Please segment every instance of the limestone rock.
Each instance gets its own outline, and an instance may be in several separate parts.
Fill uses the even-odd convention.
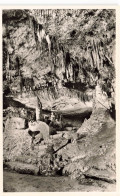
[[[108,167],[106,172],[106,170],[98,170],[93,168],[91,169],[86,172],[85,171],[85,176],[88,177],[99,179],[99,180],[103,180],[110,183],[115,183],[116,179],[116,175],[114,171],[109,169]]]
[[[44,139],[48,139],[49,137],[49,126],[45,123],[41,121],[36,121],[38,122],[29,122],[29,129],[32,131],[40,131],[40,132],[42,135]]]
[[[5,125],[5,130],[12,129],[24,129],[26,125],[25,120],[25,119],[17,117],[11,117],[13,118],[8,118]]]
[[[17,162],[7,162],[6,165],[6,167],[10,169],[11,170],[15,171],[22,174],[32,174],[37,175],[39,172],[39,168],[32,164],[28,164]]]
[[[87,121],[85,121],[79,130],[78,129],[79,137],[85,134],[85,137],[82,137],[77,141],[76,146],[77,146],[79,150],[75,149],[75,146],[71,146],[70,150],[73,151],[74,155],[73,158],[71,155],[71,161],[65,167],[63,171],[64,175],[65,173],[70,174],[72,178],[77,178],[84,175],[95,179],[99,179],[112,183],[116,182],[115,181],[116,170],[115,157],[115,124],[114,120],[110,118],[106,112],[102,110],[101,112],[97,110],[98,111],[95,111]],[[74,144],[69,144],[72,145]]]
[[[24,155],[26,155],[30,153],[31,149],[31,137],[29,135],[27,130],[25,130],[9,129],[5,131],[3,135],[4,142],[3,146],[4,158],[6,160],[12,160],[12,161],[17,157],[23,154]]]

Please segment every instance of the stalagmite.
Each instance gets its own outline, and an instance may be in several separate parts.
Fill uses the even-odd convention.
[[[41,120],[42,112],[42,104],[38,96],[37,97],[36,111],[36,121],[40,121]]]

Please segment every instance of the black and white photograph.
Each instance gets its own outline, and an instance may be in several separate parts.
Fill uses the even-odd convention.
[[[2,79],[3,115],[3,192],[116,192],[116,87],[116,9],[88,8],[84,9],[62,8],[57,8],[19,9],[2,9]]]

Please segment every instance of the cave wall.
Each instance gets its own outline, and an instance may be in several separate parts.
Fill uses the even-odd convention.
[[[115,10],[96,10],[67,10],[3,10],[3,78],[4,84],[3,91],[7,93],[12,93],[14,97],[16,93],[20,94],[24,91],[27,92],[31,90],[37,92],[43,98],[46,94],[46,99],[52,99],[54,100],[64,95],[67,97],[74,97],[83,102],[93,100],[94,90],[95,92],[98,81],[102,92],[109,100],[109,102],[115,103],[115,62],[114,58],[115,54]]]

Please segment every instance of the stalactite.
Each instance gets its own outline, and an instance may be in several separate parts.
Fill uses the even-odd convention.
[[[10,67],[9,58],[9,53],[7,53],[7,63],[6,68],[9,72]]]
[[[22,97],[23,85],[23,80],[21,74],[20,76],[20,94]]]
[[[6,79],[7,77],[10,82],[10,57],[8,52],[7,51],[7,56],[6,69]]]
[[[98,47],[98,42],[93,39],[94,52],[96,56],[95,60],[96,62],[96,66],[99,70],[100,65],[100,61],[98,53],[99,48]]]
[[[45,39],[48,45],[49,55],[51,51],[51,42],[50,38],[48,34],[46,34],[45,30],[42,25],[38,23],[37,18],[36,20],[33,16],[31,20],[32,21],[32,25],[34,32],[34,37],[38,48],[40,45],[40,49],[42,52],[42,43],[43,39]],[[42,9],[40,13],[43,17],[44,19],[45,20],[46,20],[46,13],[42,12],[44,11]],[[45,22],[44,20],[44,24]]]
[[[36,121],[37,121],[41,120],[42,114],[42,104],[39,97],[37,95],[37,99],[36,110]]]
[[[51,43],[49,35],[46,35],[46,40],[48,45],[49,53],[50,55],[51,52]]]
[[[16,68],[18,76],[20,75],[20,64],[19,59],[20,58],[16,57]]]

